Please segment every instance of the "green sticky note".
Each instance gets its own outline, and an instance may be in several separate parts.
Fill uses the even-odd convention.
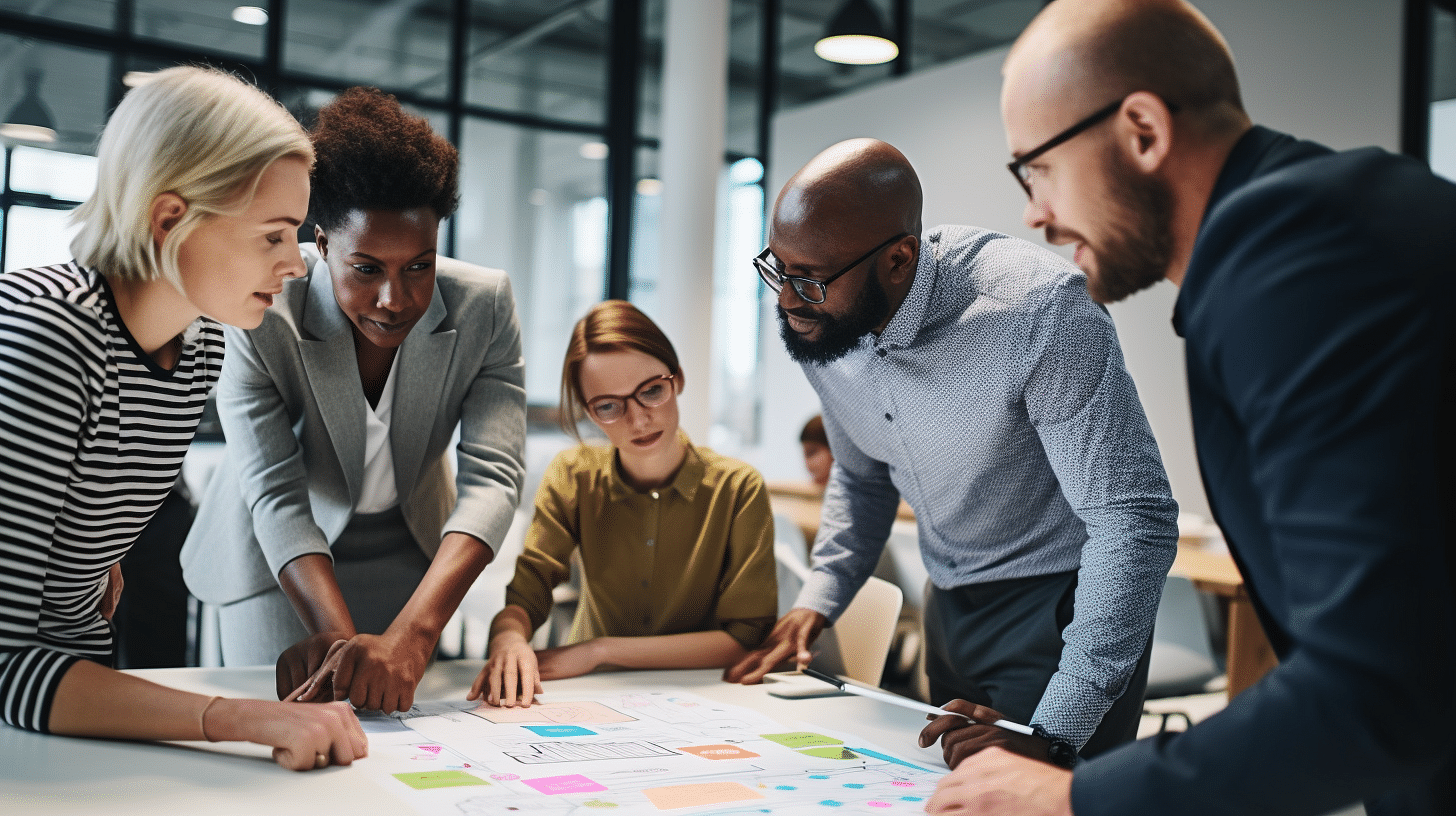
[[[452,770],[402,773],[392,775],[397,779],[414,789],[421,790],[462,786],[483,786],[491,784],[464,771]]]
[[[801,751],[800,754],[823,758],[841,760],[852,760],[858,758],[856,754],[847,749],[839,747],[819,747]]]
[[[810,732],[789,732],[777,734],[763,734],[762,737],[791,749],[798,749],[816,746],[837,745],[843,745],[842,741],[819,734]]]

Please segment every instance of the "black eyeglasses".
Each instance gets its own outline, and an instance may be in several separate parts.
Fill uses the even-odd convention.
[[[911,233],[899,233],[858,258],[837,272],[822,280],[798,276],[783,274],[779,269],[781,263],[775,258],[767,247],[753,259],[753,263],[761,279],[776,294],[781,292],[785,282],[790,284],[799,298],[809,303],[818,304],[825,302],[827,295],[827,286],[832,282],[898,240],[908,237]]]
[[[618,421],[626,414],[626,400],[634,400],[645,409],[658,407],[667,402],[674,393],[672,385],[674,374],[664,374],[649,379],[638,386],[634,393],[626,396],[601,396],[593,399],[586,405],[587,409],[598,422],[608,424]]]
[[[1030,170],[1027,165],[1047,152],[1112,116],[1121,106],[1123,100],[1119,99],[1095,112],[1054,136],[1037,147],[1009,163],[1007,167],[1027,194],[1028,198],[1033,197],[1030,179]]]
[[[1124,100],[1119,99],[1096,111],[1008,164],[1008,168],[1029,198],[1034,198],[1031,185],[1030,169],[1027,165],[1054,148],[1107,119],[1119,110]],[[1177,113],[1179,109],[1178,105],[1164,101],[1170,113]]]

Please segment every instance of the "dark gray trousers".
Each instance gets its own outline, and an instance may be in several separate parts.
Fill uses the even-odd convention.
[[[929,584],[925,600],[926,670],[933,704],[940,705],[957,698],[991,707],[1015,722],[1028,723],[1060,662],[1063,646],[1062,631],[1072,621],[1077,573],[1070,572],[970,585],[944,590]],[[1080,753],[1084,757],[1092,757],[1136,738],[1147,682],[1149,649],[1145,649],[1126,690],[1104,717],[1100,726]]]

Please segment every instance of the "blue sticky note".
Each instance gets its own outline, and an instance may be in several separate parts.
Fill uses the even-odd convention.
[[[595,732],[579,726],[569,725],[533,725],[524,727],[543,737],[568,737],[597,735]]]

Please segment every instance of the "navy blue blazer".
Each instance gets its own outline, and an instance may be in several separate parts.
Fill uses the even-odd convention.
[[[1341,152],[1256,126],[1236,144],[1214,188],[1177,303],[1173,324],[1184,339],[1197,452],[1208,497],[1281,664],[1221,712],[1185,734],[1167,734],[1124,747],[1077,769],[1073,786],[1074,813],[1086,814],[1321,814],[1363,798],[1370,814],[1455,814],[1456,605],[1453,601],[1456,517],[1442,518],[1456,496],[1454,297],[1456,293],[1456,188],[1413,160],[1373,148]]]

